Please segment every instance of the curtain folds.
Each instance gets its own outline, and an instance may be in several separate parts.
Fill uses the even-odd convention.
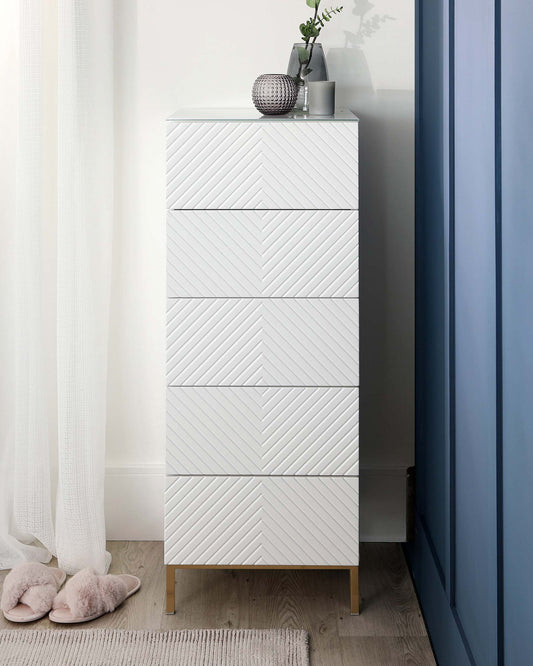
[[[2,343],[12,345],[12,396],[4,392],[2,413],[13,422],[2,430],[0,457],[0,568],[8,568],[25,559],[48,561],[53,553],[68,574],[90,565],[102,573],[108,569],[110,558],[105,549],[104,490],[107,366],[113,214],[113,32],[112,0],[20,0],[19,26],[18,121],[16,218],[4,222],[13,225],[11,265],[10,331],[2,336]]]

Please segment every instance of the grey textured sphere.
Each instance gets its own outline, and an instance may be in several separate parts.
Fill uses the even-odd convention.
[[[291,76],[284,74],[263,74],[255,80],[252,91],[252,97],[254,105],[263,115],[282,115],[287,113],[293,109],[297,98],[298,88],[294,80]]]

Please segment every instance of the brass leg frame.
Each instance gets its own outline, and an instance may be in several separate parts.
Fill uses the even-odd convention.
[[[360,611],[359,581],[359,567],[350,567],[350,615],[359,615]]]
[[[209,569],[213,568],[228,569],[310,569],[340,569],[344,567],[327,566],[321,567],[305,566],[301,567],[293,566],[222,566],[197,565],[166,565],[166,614],[175,614],[175,570],[178,568],[188,568]],[[359,593],[359,566],[348,568],[350,575],[350,615],[359,615],[360,610]]]
[[[166,614],[175,614],[175,567],[172,565],[166,565]]]

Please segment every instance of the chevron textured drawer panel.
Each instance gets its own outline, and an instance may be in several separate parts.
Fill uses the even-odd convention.
[[[274,122],[226,122],[205,120],[199,122],[167,121],[167,209],[358,209],[358,123],[322,121],[300,122],[278,120]]]
[[[169,297],[358,297],[358,211],[239,211],[235,210],[207,211],[188,211],[169,211],[167,218],[167,279]]]
[[[167,474],[224,475],[358,475],[358,388],[322,388],[188,387],[169,389],[167,397]]]
[[[358,563],[358,477],[220,477],[177,476],[168,478],[165,495],[165,564],[214,565],[234,565],[353,566]]]
[[[167,381],[169,385],[186,386],[258,385],[273,386],[358,386],[358,299],[169,299],[167,313]]]

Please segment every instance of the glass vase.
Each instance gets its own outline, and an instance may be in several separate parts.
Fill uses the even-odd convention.
[[[318,42],[313,45],[309,43],[306,50],[310,53],[310,61],[301,66],[298,51],[299,48],[306,49],[306,43],[295,43],[291,52],[288,65],[287,74],[295,78],[298,88],[298,97],[294,108],[303,111],[308,111],[308,81],[321,81],[328,80],[328,74],[327,65],[322,45]]]

